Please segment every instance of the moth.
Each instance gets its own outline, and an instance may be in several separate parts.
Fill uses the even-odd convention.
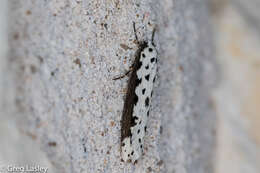
[[[147,120],[149,116],[149,111],[151,100],[153,93],[153,85],[155,81],[157,69],[157,60],[158,56],[157,51],[155,47],[154,41],[154,37],[155,29],[153,31],[151,40],[139,42],[137,36],[135,27],[135,23],[133,23],[134,30],[136,39],[139,47],[135,55],[135,59],[133,65],[130,67],[132,68],[130,76],[128,83],[128,87],[123,109],[123,112],[121,122],[121,154],[123,161],[128,162],[136,163],[141,156],[143,152],[144,140],[145,133],[147,128]]]

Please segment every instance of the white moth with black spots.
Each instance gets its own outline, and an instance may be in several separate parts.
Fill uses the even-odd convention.
[[[143,152],[144,142],[144,138],[147,126],[147,120],[149,116],[149,110],[152,96],[153,92],[153,85],[155,80],[157,69],[157,52],[154,43],[153,44],[154,30],[150,41],[138,42],[139,48],[136,53],[136,57],[134,62],[132,66],[132,70],[128,85],[128,88],[124,105],[122,118],[121,123],[121,153],[123,161],[129,161],[135,164],[141,156]],[[134,30],[135,34],[136,34],[135,25],[134,26]],[[138,40],[136,35],[136,40]]]

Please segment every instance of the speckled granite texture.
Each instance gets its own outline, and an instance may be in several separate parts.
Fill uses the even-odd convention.
[[[16,121],[21,132],[30,137],[41,149],[45,153],[55,172],[120,173],[145,172],[208,173],[212,171],[212,159],[214,154],[215,132],[215,116],[210,96],[210,90],[214,86],[216,77],[209,19],[206,0],[137,0],[133,1],[113,0],[43,0],[39,1],[31,0],[18,1],[14,0],[9,0],[9,43],[10,47],[8,63],[8,74],[13,84],[10,89],[14,97],[13,106],[15,110],[10,113]],[[121,161],[120,150],[120,123],[128,77],[121,80],[113,81],[114,77],[124,73],[131,66],[137,46],[135,42],[132,22],[136,22],[137,32],[140,41],[151,37],[151,31],[156,27],[155,41],[159,54],[158,77],[156,82],[144,146],[145,150],[142,159],[135,165]]]

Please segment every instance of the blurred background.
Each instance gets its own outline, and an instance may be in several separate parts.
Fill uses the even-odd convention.
[[[216,55],[219,66],[219,84],[215,89],[213,94],[214,106],[216,110],[218,119],[217,132],[217,151],[215,163],[215,173],[221,173],[225,172],[234,173],[260,173],[260,9],[260,0],[211,0],[210,3],[212,18],[213,32],[215,35]],[[15,160],[18,162],[23,158],[30,158],[30,155],[37,155],[38,160],[34,162],[51,168],[44,154],[39,151],[41,150],[32,144],[31,139],[21,139],[15,125],[1,117],[0,126],[0,165],[6,162]],[[6,56],[7,48],[7,39],[6,35],[7,25],[6,11],[7,7],[7,1],[2,0],[0,8],[0,77],[4,75],[5,61],[3,57]],[[4,91],[5,83],[0,83],[0,98]],[[16,148],[17,151],[11,151],[6,149],[10,147]],[[21,146],[15,146],[18,140]],[[23,154],[28,152],[28,156]],[[28,163],[25,159],[24,162]]]
[[[249,173],[260,173],[260,10],[260,0],[213,0],[211,6],[216,45],[217,60],[219,64],[220,78],[219,85],[214,94],[214,97],[218,121],[217,131],[218,141],[217,147],[216,170],[217,173],[229,172],[236,173],[244,172]]]

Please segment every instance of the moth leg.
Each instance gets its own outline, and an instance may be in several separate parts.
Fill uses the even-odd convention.
[[[152,43],[154,43],[154,37],[156,29],[156,28],[155,26],[152,32]]]
[[[124,74],[118,77],[112,79],[115,80],[121,79],[127,76],[133,69],[131,66],[130,69]]]

